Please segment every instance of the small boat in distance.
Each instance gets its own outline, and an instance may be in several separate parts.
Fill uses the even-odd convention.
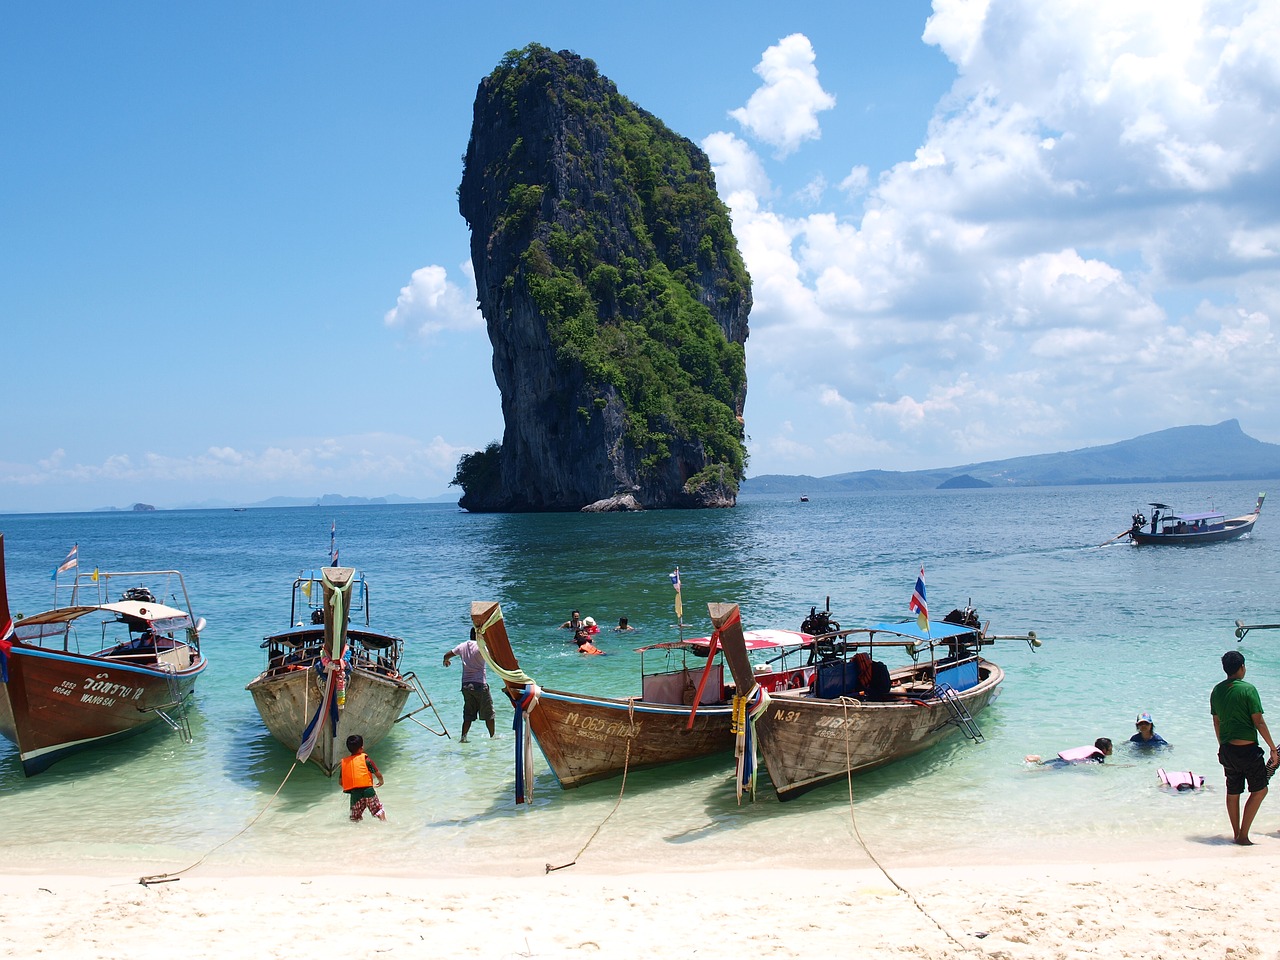
[[[137,734],[157,722],[165,722],[188,742],[192,739],[185,705],[207,663],[201,652],[199,635],[205,625],[204,619],[194,620],[183,576],[175,570],[77,573],[68,604],[12,622],[4,578],[3,537],[0,533],[0,733],[16,745],[24,774],[33,776],[72,753]]]
[[[471,615],[487,661],[502,680],[508,697],[518,711],[527,708],[527,724],[561,787],[567,789],[631,771],[728,752],[732,747],[732,689],[725,684],[724,666],[717,656],[718,643],[710,637],[663,642],[639,648],[640,694],[626,698],[540,688],[520,670],[497,602],[473,602]],[[753,679],[765,688],[778,689],[806,686],[813,671],[802,653],[812,638],[791,629],[747,632],[740,640],[749,649],[763,651],[769,664]],[[523,764],[517,771],[517,803],[522,801],[529,771]]]
[[[302,762],[311,761],[330,777],[346,754],[345,738],[352,733],[363,736],[366,747],[373,747],[387,735],[395,723],[433,706],[416,675],[399,671],[405,640],[369,628],[369,592],[365,577],[349,567],[328,567],[301,573],[293,582],[289,629],[266,637],[260,646],[267,651],[265,670],[246,686],[269,732]],[[423,704],[408,714],[401,715],[411,693],[417,692]],[[352,613],[364,613],[364,627],[350,626]]]
[[[1220,511],[1213,510],[1193,513],[1177,512],[1170,505],[1156,502],[1148,504],[1153,510],[1150,521],[1140,512],[1134,514],[1128,536],[1137,545],[1189,545],[1233,540],[1251,532],[1260,514],[1266,494],[1259,493],[1253,513],[1229,519]]]
[[[972,610],[954,611],[946,622],[930,624],[926,631],[915,621],[834,632],[812,641],[817,660],[812,684],[806,689],[767,690],[757,683],[745,643],[738,605],[708,604],[741,698],[744,721],[738,729],[739,791],[754,784],[756,742],[779,800],[787,801],[817,787],[845,778],[852,772],[874,768],[928,749],[959,730],[977,743],[984,738],[974,718],[999,695],[1004,676],[1000,667],[980,656],[981,648],[993,642]],[[875,654],[895,649],[909,655],[911,662],[891,670]],[[1034,646],[1040,644],[1032,632],[1025,637],[1000,639],[1024,639]]]

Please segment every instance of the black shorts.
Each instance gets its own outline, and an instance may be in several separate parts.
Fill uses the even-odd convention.
[[[462,686],[464,709],[464,722],[471,722],[478,718],[487,721],[494,719],[494,710],[488,684],[467,683]]]
[[[1238,795],[1243,793],[1246,782],[1250,793],[1266,789],[1268,782],[1264,752],[1257,743],[1242,745],[1225,743],[1220,745],[1218,758],[1226,777],[1226,795]]]

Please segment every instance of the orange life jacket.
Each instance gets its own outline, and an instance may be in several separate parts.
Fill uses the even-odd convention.
[[[344,792],[354,789],[370,787],[373,785],[373,778],[369,768],[367,756],[364,752],[346,757],[341,760],[341,784]]]
[[[579,653],[589,655],[598,655],[604,652],[588,641],[578,647]]]

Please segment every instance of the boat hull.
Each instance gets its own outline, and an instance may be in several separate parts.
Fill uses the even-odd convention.
[[[1166,533],[1160,532],[1153,534],[1139,530],[1130,531],[1130,536],[1134,543],[1141,545],[1195,545],[1234,540],[1252,531],[1257,518],[1255,515],[1226,521],[1223,529],[1198,532],[1176,533]]]
[[[787,694],[773,694],[767,711],[755,722],[759,748],[780,801],[790,800],[814,788],[845,778],[851,772],[867,770],[922,752],[958,732],[953,709],[943,700],[899,700],[877,703],[848,700],[823,700]],[[998,697],[1004,674],[997,665],[984,660],[979,663],[979,684],[956,694],[971,716],[976,716]]]
[[[722,705],[700,706],[689,729],[689,706],[650,704],[637,700],[603,698],[551,690],[541,690],[536,708],[529,713],[529,724],[543,754],[561,786],[567,789],[637,770],[714,755],[732,750],[731,707]]]
[[[366,748],[371,748],[385,738],[403,712],[411,690],[410,685],[400,678],[357,667],[347,679],[345,706],[339,712],[336,730],[327,718],[308,760],[330,777],[347,754],[345,743],[347,735],[358,734],[363,737]],[[315,669],[269,670],[247,685],[264,724],[275,739],[295,753],[301,745],[304,731],[314,715],[325,693],[323,681]]]
[[[50,650],[15,642],[8,658],[9,682],[0,684],[0,733],[16,745],[24,773],[30,777],[72,753],[138,733],[162,719],[162,712],[176,710],[192,694],[197,678],[208,662],[189,646],[180,642],[159,656],[159,669],[124,663],[100,657]]]

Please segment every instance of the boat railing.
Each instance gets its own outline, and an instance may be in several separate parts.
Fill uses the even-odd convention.
[[[1275,623],[1265,624],[1246,624],[1238,618],[1235,622],[1235,628],[1234,635],[1239,640],[1243,640],[1248,633],[1253,630],[1263,630],[1280,629],[1280,624]]]

